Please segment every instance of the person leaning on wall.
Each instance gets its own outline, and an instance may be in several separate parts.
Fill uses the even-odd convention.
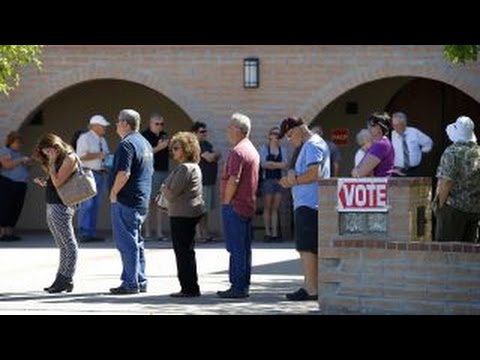
[[[480,217],[480,147],[477,143],[477,139],[474,133],[474,123],[469,117],[461,116],[453,123],[447,126],[446,131],[449,138],[453,144],[447,147],[441,157],[436,176],[438,180],[434,205],[434,212],[436,216],[435,241],[450,241],[471,242],[478,241],[478,233]]]

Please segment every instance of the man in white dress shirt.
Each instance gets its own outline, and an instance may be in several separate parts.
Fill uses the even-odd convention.
[[[401,112],[397,112],[392,115],[392,123],[394,130],[392,133],[392,142],[395,152],[393,176],[401,177],[404,176],[413,177],[422,175],[421,168],[422,155],[431,151],[433,144],[433,142],[431,138],[416,128],[407,126],[407,117],[405,113]]]
[[[105,138],[106,128],[111,124],[101,115],[95,115],[90,119],[89,126],[90,130],[79,137],[77,143],[77,153],[81,160],[83,167],[91,169],[94,175],[97,187],[97,195],[94,197],[80,204],[79,211],[79,228],[80,238],[83,242],[102,241],[105,239],[96,236],[96,231],[97,219],[101,198],[102,200],[106,174],[104,163],[105,156],[110,152]]]

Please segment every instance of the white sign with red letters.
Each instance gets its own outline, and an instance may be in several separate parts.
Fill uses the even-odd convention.
[[[338,212],[388,212],[388,203],[387,178],[339,178],[337,184]]]

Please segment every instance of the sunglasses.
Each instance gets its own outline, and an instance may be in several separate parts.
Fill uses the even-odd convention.
[[[159,126],[164,126],[164,123],[158,122],[156,123],[154,123],[154,125]]]
[[[207,130],[199,130],[199,133],[206,133],[209,131]]]
[[[268,135],[273,135],[278,136],[281,134],[278,132],[272,132]]]

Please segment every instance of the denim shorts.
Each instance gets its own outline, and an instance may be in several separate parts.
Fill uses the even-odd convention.
[[[263,181],[262,190],[262,195],[271,195],[279,193],[282,193],[284,189],[279,183],[279,179],[266,179]]]

